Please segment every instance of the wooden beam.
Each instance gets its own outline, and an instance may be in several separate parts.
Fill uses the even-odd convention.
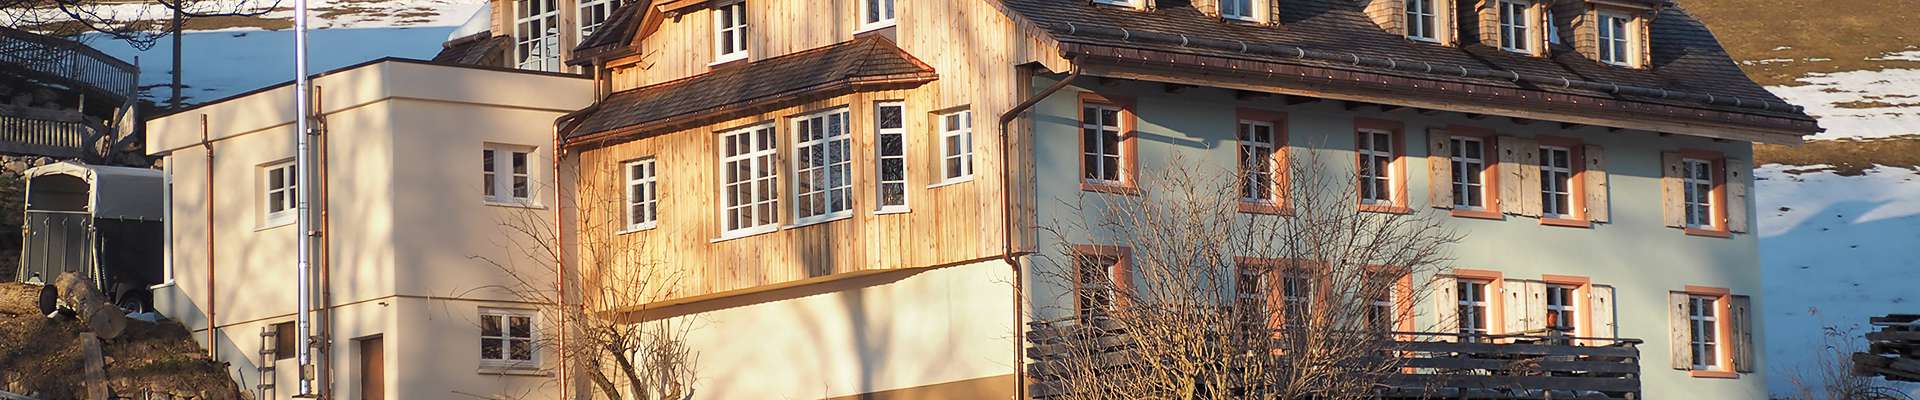
[[[1421,115],[1431,115],[1437,112],[1434,110],[1423,108],[1414,108],[1415,112]]]
[[[1273,97],[1274,95],[1270,93],[1242,90],[1235,90],[1235,96],[1237,100],[1259,100]]]
[[[1354,101],[1342,101],[1343,107],[1346,111],[1354,111],[1367,105],[1367,103]]]
[[[1564,122],[1559,124],[1562,129],[1574,129],[1584,126],[1576,123],[1566,123]]]
[[[1285,102],[1289,106],[1305,104],[1320,101],[1321,99],[1314,97],[1295,95],[1287,95]]]
[[[1391,105],[1381,104],[1379,106],[1382,112],[1390,112],[1404,108],[1396,105]]]
[[[1162,89],[1165,93],[1176,94],[1181,93],[1196,86],[1173,83],[1163,83],[1163,87]]]
[[[1533,121],[1529,119],[1517,117],[1509,117],[1512,122],[1519,125],[1530,125]]]
[[[1463,113],[1466,118],[1472,120],[1480,120],[1486,118],[1486,115],[1475,113]]]

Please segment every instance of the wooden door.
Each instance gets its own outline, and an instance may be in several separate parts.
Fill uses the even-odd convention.
[[[359,352],[360,392],[358,398],[362,400],[385,400],[384,349],[382,337],[376,336],[359,340]]]

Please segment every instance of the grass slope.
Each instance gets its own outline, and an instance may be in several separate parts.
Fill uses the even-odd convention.
[[[0,378],[18,383],[49,400],[75,399],[84,398],[83,367],[79,336],[84,324],[70,319],[51,320],[38,312],[37,304],[40,287],[10,282],[0,284]],[[189,394],[210,400],[239,399],[239,392],[222,368],[208,360],[181,324],[165,321],[156,325],[130,320],[126,331],[120,338],[103,343],[109,386],[117,396],[132,397],[147,389],[162,393]]]
[[[1915,11],[1913,1],[1859,0],[1678,0],[1680,5],[1706,23],[1753,79],[1764,85],[1797,85],[1795,80],[1808,74],[1901,68],[1920,68],[1920,61],[1884,59],[1887,54],[1920,49],[1920,23],[1914,23]]]

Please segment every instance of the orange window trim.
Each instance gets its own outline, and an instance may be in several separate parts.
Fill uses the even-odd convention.
[[[1273,125],[1275,150],[1269,163],[1273,168],[1273,180],[1271,190],[1273,197],[1270,202],[1264,203],[1241,201],[1237,210],[1246,213],[1280,215],[1292,215],[1293,211],[1290,202],[1290,189],[1289,136],[1287,126],[1287,114],[1280,112],[1248,108],[1237,108],[1234,126],[1236,140],[1238,136],[1239,121],[1250,121],[1265,122]],[[1240,165],[1246,165],[1245,154],[1235,147],[1236,159],[1240,161]]]
[[[1080,147],[1080,154],[1076,155],[1080,165],[1078,178],[1082,191],[1130,195],[1140,195],[1137,179],[1137,126],[1136,101],[1131,97],[1106,96],[1092,92],[1080,92],[1079,97],[1080,108],[1075,111],[1080,114],[1080,122],[1082,126],[1086,125],[1084,109],[1090,105],[1102,105],[1119,108],[1120,114],[1120,184],[1087,181],[1087,165],[1083,157],[1087,152],[1084,139],[1076,140]]]
[[[1356,194],[1356,203],[1359,211],[1399,214],[1411,214],[1412,210],[1408,205],[1404,123],[1397,121],[1368,118],[1355,118],[1354,127],[1356,169],[1361,159],[1357,153],[1359,134],[1364,130],[1377,130],[1389,132],[1391,136],[1391,153],[1393,157],[1389,171],[1392,184],[1391,205],[1365,204]],[[1358,194],[1360,190],[1358,176],[1356,171],[1355,189]]]
[[[1486,298],[1488,302],[1488,334],[1497,335],[1506,333],[1504,322],[1504,299],[1502,295],[1503,274],[1499,271],[1455,268],[1451,274],[1457,279],[1484,281],[1486,285]],[[1457,303],[1459,298],[1444,300]]]
[[[1540,146],[1551,146],[1567,148],[1569,152],[1569,167],[1571,171],[1570,183],[1568,183],[1570,218],[1561,218],[1541,216],[1540,225],[1582,228],[1592,228],[1586,212],[1586,193],[1585,185],[1586,173],[1584,155],[1584,143],[1576,138],[1545,135],[1540,135],[1535,137]],[[1541,191],[1540,187],[1529,188],[1536,193]]]
[[[1079,316],[1079,311],[1086,306],[1080,303],[1082,296],[1077,295],[1087,290],[1082,285],[1080,277],[1085,275],[1078,269],[1085,266],[1077,258],[1082,257],[1110,257],[1118,260],[1115,264],[1109,267],[1108,276],[1114,283],[1115,292],[1131,292],[1133,288],[1131,265],[1131,248],[1123,246],[1095,245],[1072,245],[1069,250],[1074,257],[1074,270],[1075,316]],[[1112,300],[1115,308],[1114,312],[1121,312],[1130,307],[1128,296],[1116,295]]]
[[[1716,340],[1716,369],[1708,370],[1693,370],[1688,372],[1690,376],[1700,378],[1737,379],[1740,375],[1733,370],[1733,354],[1730,350],[1728,340],[1733,338],[1731,330],[1731,292],[1728,288],[1707,286],[1685,285],[1683,292],[1690,295],[1715,297],[1714,306],[1716,310],[1715,322]],[[1691,342],[1685,345],[1691,346]]]
[[[1558,275],[1548,274],[1542,276],[1541,280],[1550,285],[1575,286],[1575,308],[1578,313],[1578,319],[1575,323],[1574,337],[1595,337],[1595,326],[1593,322],[1592,286],[1590,277],[1584,276]],[[1604,343],[1591,342],[1587,345],[1599,345]]]
[[[1395,330],[1402,332],[1411,332],[1415,331],[1414,318],[1414,309],[1411,268],[1406,266],[1370,265],[1364,267],[1369,271],[1377,273],[1395,274],[1399,277],[1395,281],[1392,293],[1394,305]],[[1399,340],[1412,340],[1412,335],[1401,335]]]
[[[1269,320],[1269,326],[1277,331],[1284,326],[1285,316],[1283,279],[1287,272],[1305,272],[1311,274],[1310,278],[1313,288],[1311,310],[1323,310],[1328,303],[1331,290],[1330,272],[1325,265],[1305,260],[1277,258],[1245,257],[1235,257],[1236,262],[1241,268],[1250,267],[1266,268],[1268,287],[1268,298],[1269,308],[1273,310]]]
[[[1499,183],[1500,175],[1497,170],[1499,164],[1496,142],[1497,134],[1492,129],[1461,125],[1449,125],[1447,129],[1451,137],[1462,137],[1480,139],[1482,147],[1482,170],[1478,172],[1481,176],[1483,205],[1483,210],[1463,210],[1456,207],[1451,209],[1449,215],[1456,217],[1497,220],[1504,220],[1504,214],[1500,212]],[[1439,162],[1450,162],[1451,154],[1441,154]],[[1452,171],[1457,175],[1461,171]]]
[[[1705,229],[1690,227],[1684,228],[1683,232],[1687,235],[1730,239],[1731,235],[1726,224],[1727,217],[1726,170],[1726,159],[1725,154],[1717,151],[1701,149],[1683,149],[1678,152],[1683,159],[1691,159],[1709,161],[1713,183],[1713,190],[1710,196],[1713,211],[1710,220],[1713,229]]]

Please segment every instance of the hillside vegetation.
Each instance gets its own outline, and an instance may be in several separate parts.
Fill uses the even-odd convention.
[[[1911,20],[1918,15],[1913,1],[1863,0],[1677,0],[1682,7],[1706,23],[1752,78],[1763,85],[1796,85],[1795,80],[1808,74],[1901,68],[1920,68],[1920,57],[1889,57],[1889,54],[1920,50],[1920,24]]]

